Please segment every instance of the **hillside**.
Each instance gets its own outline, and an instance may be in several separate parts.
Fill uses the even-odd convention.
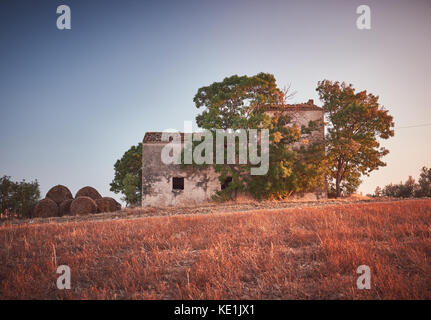
[[[206,214],[119,218],[113,219],[74,221],[37,220],[30,223],[0,225],[0,299],[238,299],[431,299],[431,200],[406,200],[393,202],[331,203],[321,206],[303,206],[299,208],[279,208]],[[58,290],[56,286],[58,265],[68,265],[72,271],[71,290]],[[358,290],[356,268],[361,265],[368,265],[371,269],[371,290]]]

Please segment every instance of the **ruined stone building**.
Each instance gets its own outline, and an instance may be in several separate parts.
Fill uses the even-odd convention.
[[[163,148],[168,142],[162,141],[162,132],[147,132],[143,140],[142,150],[142,206],[163,206],[192,205],[197,204],[211,200],[212,196],[223,187],[220,183],[217,174],[212,166],[208,166],[203,169],[198,169],[190,167],[184,168],[177,164],[164,164],[161,159],[161,152]],[[312,99],[306,103],[285,105],[278,107],[266,108],[265,112],[272,116],[275,112],[280,112],[289,116],[292,118],[292,123],[302,126],[308,126],[309,121],[323,121],[324,114],[322,109],[314,104]],[[324,138],[324,129],[322,125],[319,129],[309,134],[302,134],[300,143],[305,143],[314,141]],[[309,199],[326,198],[327,196],[326,191],[320,190],[314,192],[297,196]]]

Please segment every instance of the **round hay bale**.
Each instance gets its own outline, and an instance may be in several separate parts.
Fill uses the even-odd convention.
[[[70,211],[72,215],[83,215],[95,213],[97,212],[97,206],[95,202],[92,198],[85,196],[81,196],[76,198],[72,201],[70,208]]]
[[[84,196],[92,198],[94,200],[96,200],[102,198],[102,197],[98,191],[94,188],[89,186],[88,186],[81,188],[76,194],[75,198],[76,198]]]
[[[112,212],[121,210],[121,205],[114,199],[110,197],[103,197],[101,198],[96,200],[97,208],[98,212]]]
[[[33,213],[33,217],[54,217],[59,215],[59,210],[58,206],[56,202],[49,198],[46,198],[39,201],[34,208]]]
[[[70,211],[71,204],[73,200],[74,199],[68,199],[64,201],[59,205],[59,216],[71,215],[71,209]]]
[[[72,194],[68,188],[62,185],[58,185],[53,187],[47,192],[46,197],[52,200],[58,204],[56,205],[60,205],[63,201],[70,199],[74,199],[73,198]]]

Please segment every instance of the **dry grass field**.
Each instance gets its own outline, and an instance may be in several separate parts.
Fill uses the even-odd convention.
[[[404,200],[406,201],[346,204],[334,204],[322,207],[287,208],[241,212],[211,213],[203,215],[175,215],[89,221],[51,221],[43,223],[11,224],[0,224],[0,299],[316,299],[431,299],[431,200]],[[58,265],[69,265],[72,273],[70,290],[59,290],[56,286]],[[356,284],[358,266],[364,264],[371,268],[371,290],[358,290]]]

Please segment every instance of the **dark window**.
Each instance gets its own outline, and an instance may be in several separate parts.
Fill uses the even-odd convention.
[[[228,176],[225,180],[223,184],[222,182],[221,189],[222,190],[223,190],[227,188],[232,181],[232,177]]]
[[[173,190],[184,190],[184,178],[182,177],[174,177],[173,180]]]

